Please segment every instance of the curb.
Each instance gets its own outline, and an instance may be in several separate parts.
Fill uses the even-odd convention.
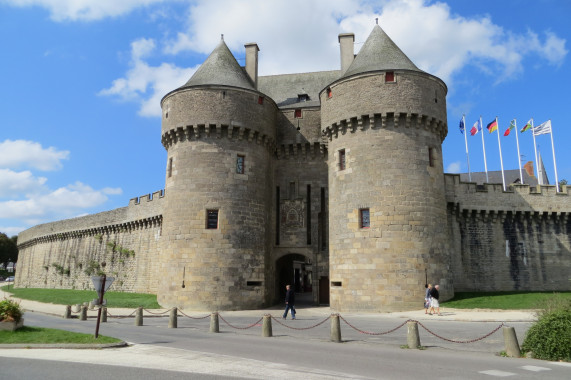
[[[0,349],[99,349],[116,348],[127,347],[129,344],[126,342],[122,341],[117,343],[97,344],[88,344],[66,343],[54,344],[50,343],[46,344],[37,343],[21,344],[0,344]]]

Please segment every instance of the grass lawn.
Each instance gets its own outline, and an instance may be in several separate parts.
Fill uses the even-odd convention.
[[[490,309],[513,310],[538,309],[545,307],[547,304],[556,300],[566,300],[571,303],[571,292],[457,292],[452,300],[440,303],[442,307],[462,309]]]
[[[98,344],[117,343],[122,341],[120,339],[99,335],[98,339],[94,339],[94,335],[78,333],[55,329],[26,326],[14,331],[0,331],[0,344],[53,344],[57,343],[80,344]]]
[[[27,288],[14,288],[13,285],[7,285],[0,288],[5,292],[13,294],[17,298],[55,304],[70,305],[79,304],[90,301],[97,298],[97,291],[91,290],[51,289]],[[139,293],[127,293],[110,291],[105,293],[104,297],[107,301],[107,307],[126,308],[136,308],[140,306],[147,309],[156,309],[161,307],[157,302],[156,295]]]

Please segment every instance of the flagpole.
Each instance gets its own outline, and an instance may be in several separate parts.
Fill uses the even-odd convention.
[[[482,122],[482,118],[480,115],[479,122],[479,129],[482,133],[481,132],[482,137],[482,141],[483,149],[484,160],[486,176],[486,183],[489,183],[488,172],[487,167],[487,163],[485,150],[485,146],[483,128]]]
[[[556,163],[555,159],[555,155],[553,137],[553,128],[550,122],[550,129],[552,149],[553,158],[554,162],[555,177],[556,183],[556,188],[558,193],[560,190],[560,188],[558,178]]]
[[[535,156],[536,166],[536,171],[538,180],[538,184],[541,185],[542,184],[542,180],[539,174],[539,165],[537,151],[535,135],[534,128],[534,121],[532,117],[531,122],[531,129],[533,137],[534,147]]]
[[[464,127],[464,132],[466,151],[467,161],[469,178],[469,182],[472,182],[471,177],[470,163],[469,158],[469,154],[467,140],[467,130],[465,122],[465,115],[462,116],[462,120]]]
[[[514,126],[516,138],[517,150],[518,156],[518,160],[520,175],[521,184],[525,184],[524,183],[522,168],[521,163],[521,158],[520,151],[518,134],[517,121],[518,120],[514,119]]]
[[[495,120],[496,124],[496,128],[498,141],[499,146],[500,160],[502,173],[503,189],[505,191],[506,191],[506,187],[504,171],[502,153],[501,148],[501,144],[499,132],[498,121],[498,117],[496,116]]]

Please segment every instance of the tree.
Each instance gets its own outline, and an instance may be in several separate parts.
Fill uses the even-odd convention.
[[[561,179],[559,182],[559,186],[561,187],[561,186],[569,184],[567,183],[569,182],[565,179]]]
[[[4,264],[5,268],[9,262],[17,262],[18,258],[17,239],[17,235],[10,238],[4,233],[0,233],[0,263]]]

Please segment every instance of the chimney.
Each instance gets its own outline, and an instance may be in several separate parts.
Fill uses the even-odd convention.
[[[353,61],[354,57],[354,33],[343,33],[339,34],[338,38],[340,45],[341,70],[343,73],[347,70]]]
[[[259,49],[257,43],[249,43],[245,44],[246,54],[246,64],[245,66],[246,72],[250,77],[254,84],[254,86],[257,90],[258,82],[258,53]]]

